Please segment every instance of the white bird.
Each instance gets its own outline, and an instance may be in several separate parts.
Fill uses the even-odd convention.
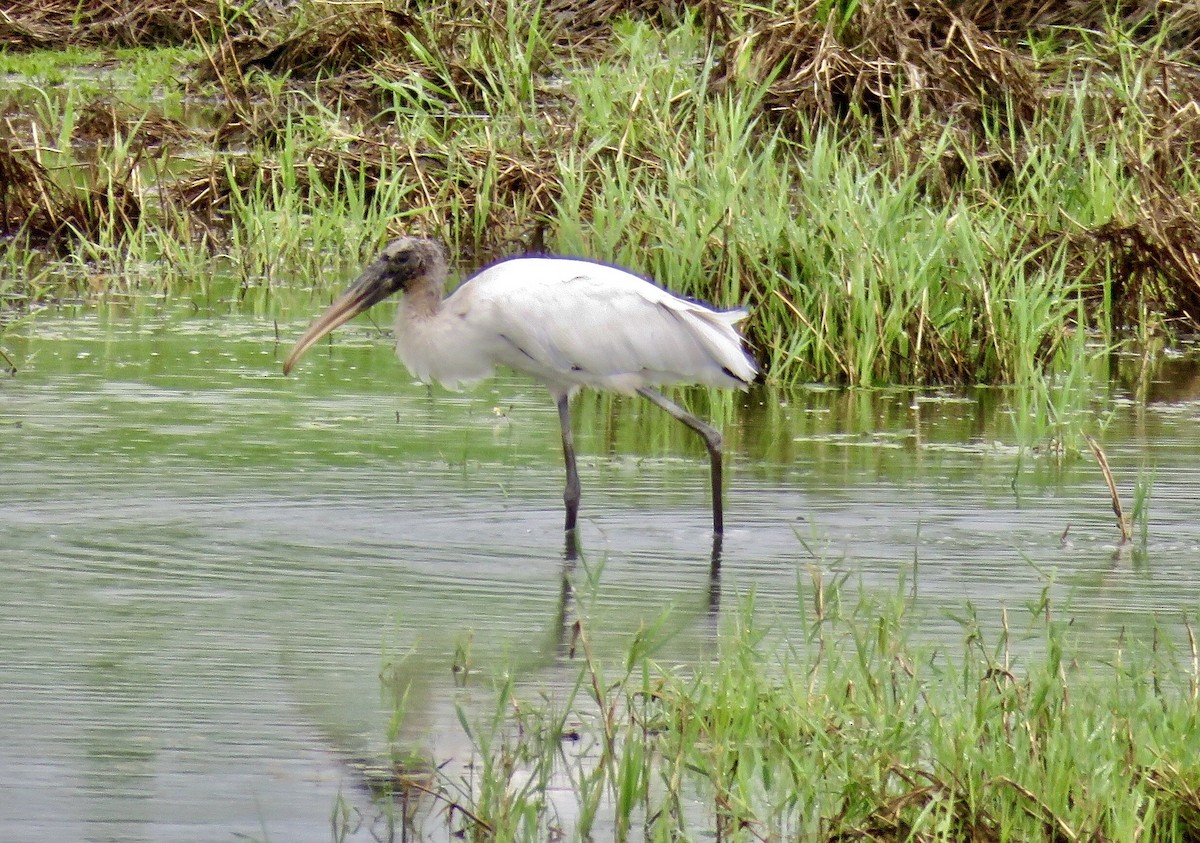
[[[405,237],[392,241],[339,298],[311,325],[293,348],[282,368],[286,376],[309,346],[351,318],[394,293],[405,293],[396,315],[396,353],[403,364],[422,382],[436,381],[451,389],[488,377],[499,364],[544,382],[558,408],[567,478],[564,496],[567,532],[575,529],[580,493],[568,399],[583,386],[641,395],[696,431],[705,441],[711,460],[714,534],[722,535],[721,434],[651,387],[679,383],[696,383],[728,388],[745,388],[756,377],[757,365],[744,349],[735,325],[748,315],[744,309],[721,311],[673,295],[627,270],[587,260],[556,257],[525,257],[503,260],[480,271],[443,299],[448,262],[440,244],[428,239]]]

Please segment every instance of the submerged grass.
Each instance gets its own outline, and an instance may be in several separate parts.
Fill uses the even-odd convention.
[[[903,597],[881,600],[848,594],[843,585],[815,577],[801,589],[793,616],[764,619],[749,599],[721,625],[710,660],[688,668],[669,667],[653,660],[654,627],[636,633],[623,658],[603,659],[590,647],[591,623],[577,623],[572,651],[580,664],[578,679],[565,698],[543,703],[507,682],[500,685],[494,715],[480,724],[461,719],[476,755],[469,780],[440,773],[424,809],[444,811],[453,832],[469,839],[530,840],[562,839],[873,840],[945,841],[1186,840],[1200,835],[1200,676],[1191,624],[1185,620],[1176,645],[1162,628],[1148,625],[1144,637],[1123,632],[1098,655],[1094,640],[1084,649],[1069,620],[1056,617],[1048,599],[1009,613],[991,631],[966,607],[955,644],[923,644],[914,635],[921,622]]]

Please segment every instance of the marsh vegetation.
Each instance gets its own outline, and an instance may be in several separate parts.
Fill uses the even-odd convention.
[[[470,785],[443,776],[436,786],[399,776],[386,792],[436,812],[468,839],[537,840],[554,839],[918,841],[1187,840],[1200,832],[1198,658],[1192,625],[1178,644],[1156,627],[1148,640],[1112,639],[1103,652],[1082,650],[1068,620],[1056,618],[1048,595],[1004,616],[999,630],[986,629],[969,610],[958,616],[958,642],[937,647],[911,639],[919,624],[904,593],[882,600],[842,597],[844,582],[825,582],[815,571],[810,581],[799,580],[795,616],[764,621],[749,599],[726,617],[709,657],[683,669],[660,664],[651,656],[663,626],[650,624],[631,639],[624,658],[595,658],[584,623],[571,631],[584,666],[566,699],[530,700],[510,681],[501,684],[495,718],[465,729],[476,751]]]
[[[672,2],[648,0],[225,3],[221,0],[100,5],[50,0],[12,3],[0,17],[4,123],[0,124],[0,362],[13,369],[3,332],[42,306],[69,300],[117,301],[154,295],[286,319],[339,286],[393,233],[433,235],[446,241],[461,273],[506,254],[548,251],[611,260],[716,305],[750,307],[747,338],[773,384],[1007,386],[1012,491],[1024,467],[1085,453],[1111,413],[1110,383],[1144,407],[1161,352],[1191,335],[1200,312],[1200,18],[1192,5],[988,2]],[[751,600],[724,613],[703,660],[657,661],[660,627],[641,628],[619,653],[591,648],[603,617],[584,569],[568,585],[578,623],[568,624],[570,687],[541,699],[500,670],[490,673],[494,717],[458,710],[476,777],[453,777],[425,758],[415,765],[403,731],[406,685],[393,697],[392,754],[358,766],[399,836],[415,803],[447,833],[481,839],[613,838],[755,840],[1190,840],[1200,835],[1196,620],[1081,645],[1050,595],[1005,612],[1002,626],[986,628],[965,608],[948,643],[932,644],[915,633],[926,616],[905,599],[852,595],[814,553],[786,616],[764,617]],[[806,431],[775,400],[744,434],[784,476]],[[199,460],[211,453],[169,420],[149,437]],[[1139,479],[1130,514],[1146,550],[1148,480]],[[925,448],[917,397],[895,409]],[[339,801],[333,835],[350,835],[361,818]],[[707,396],[718,419],[740,418],[739,399]],[[429,466],[467,449],[456,441],[424,455]],[[269,552],[296,552],[287,522]],[[832,411],[854,419],[859,398],[848,392]],[[669,436],[656,428],[629,433],[642,445]],[[372,595],[394,586],[390,557]],[[611,404],[596,404],[585,419],[612,420]],[[865,413],[856,436],[887,428]],[[271,449],[239,430],[238,447]],[[238,522],[241,491],[223,514]]]
[[[750,305],[749,338],[773,381],[865,385],[895,383],[1028,383],[1083,356],[1085,336],[1103,347],[1191,331],[1199,302],[1196,144],[1200,134],[1194,52],[1199,25],[1187,5],[1161,4],[1133,12],[1088,5],[864,3],[769,4],[448,0],[390,4],[160,2],[77,15],[75,3],[21,4],[0,26],[7,90],[0,162],[0,221],[5,229],[4,296],[10,308],[60,296],[125,288],[179,289],[224,276],[243,288],[335,285],[392,231],[441,236],[465,270],[502,255],[543,250],[597,257],[630,266],[681,292],[725,305]]]

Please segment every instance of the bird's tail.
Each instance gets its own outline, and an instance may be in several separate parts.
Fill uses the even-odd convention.
[[[745,350],[742,337],[735,327],[749,315],[746,309],[715,311],[701,308],[691,312],[696,318],[690,322],[699,339],[725,374],[745,385],[752,383],[759,371],[755,361]]]

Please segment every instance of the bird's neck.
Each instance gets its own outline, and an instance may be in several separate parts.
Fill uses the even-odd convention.
[[[410,284],[405,293],[403,303],[403,309],[409,318],[421,320],[431,318],[439,312],[443,298],[444,284],[444,275],[434,273],[420,278]]]

